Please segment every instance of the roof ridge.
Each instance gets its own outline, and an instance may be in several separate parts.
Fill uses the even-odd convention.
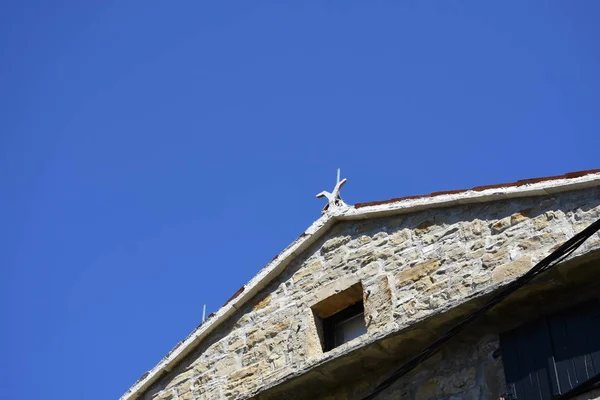
[[[406,196],[376,201],[356,203],[352,206],[357,209],[364,207],[386,204],[397,202],[404,200],[412,200],[422,198],[434,197],[447,194],[457,194],[470,191],[474,191],[478,192],[490,189],[513,187],[517,187],[547,181],[562,179],[571,179],[597,173],[600,173],[600,169],[593,169],[564,173],[566,174],[560,175],[524,179],[512,182],[479,186],[468,189],[459,189],[443,191],[438,191],[427,194]]]

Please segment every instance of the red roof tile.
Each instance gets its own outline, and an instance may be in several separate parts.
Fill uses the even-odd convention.
[[[393,203],[403,200],[433,197],[446,194],[456,194],[465,192],[470,190],[477,191],[483,191],[489,189],[524,186],[525,185],[547,181],[561,179],[571,179],[591,174],[600,173],[600,169],[595,169],[591,170],[570,172],[563,175],[552,176],[520,180],[513,182],[501,184],[496,184],[481,186],[477,186],[470,189],[466,189],[443,191],[435,192],[428,194],[395,198],[387,200],[359,203],[355,204],[354,207],[358,209],[364,207]]]
[[[224,303],[222,307],[223,307],[240,295],[245,289],[245,286],[242,286]]]

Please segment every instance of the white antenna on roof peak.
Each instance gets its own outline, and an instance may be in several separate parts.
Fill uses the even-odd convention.
[[[339,167],[337,170],[337,177],[336,184],[332,192],[323,191],[316,195],[317,198],[326,197],[328,200],[328,204],[323,208],[322,213],[324,213],[328,210],[331,210],[343,207],[347,207],[347,205],[342,199],[340,195],[340,191],[343,185],[346,183],[347,179],[340,180],[341,176],[341,170]]]

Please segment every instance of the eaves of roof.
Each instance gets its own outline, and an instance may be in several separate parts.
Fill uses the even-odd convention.
[[[260,270],[258,274],[236,292],[216,313],[212,314],[187,337],[176,345],[157,365],[145,374],[125,393],[121,396],[120,400],[134,400],[155,381],[170,371],[207,336],[282,272],[288,264],[328,231],[336,221],[364,219],[413,212],[430,208],[447,207],[455,205],[486,202],[507,199],[552,194],[591,187],[600,186],[600,169],[568,173],[563,175],[521,180],[510,183],[475,187],[470,189],[436,192],[427,195],[413,196],[366,203],[359,203],[352,206],[329,209],[292,243]]]

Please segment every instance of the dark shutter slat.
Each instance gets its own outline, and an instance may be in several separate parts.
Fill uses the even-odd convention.
[[[532,398],[536,399],[547,400],[551,399],[547,360],[551,355],[552,348],[546,324],[544,320],[540,320],[530,325],[526,330],[527,347],[522,350],[529,355],[529,362],[528,369],[532,379],[533,389]]]
[[[558,379],[558,371],[556,365],[555,360],[553,356],[551,356],[548,360],[548,366],[550,379],[551,387],[552,394],[557,395],[561,393],[560,388],[560,383]]]
[[[585,366],[587,373],[588,379],[597,375],[597,373],[595,369],[591,354],[586,354],[585,357]]]
[[[501,335],[501,346],[507,384],[514,389],[517,399],[534,400],[551,400],[551,394],[547,360],[551,355],[551,345],[547,328],[544,321],[540,321]]]
[[[544,323],[546,327],[546,342],[550,348],[548,357],[547,358],[547,364],[549,379],[550,377],[551,393],[554,395],[558,395],[561,393],[561,389],[560,382],[558,376],[558,369],[556,365],[555,357],[554,352],[554,345],[552,339],[551,331],[548,320],[544,318]]]
[[[534,365],[529,341],[529,337],[531,334],[529,325],[524,331],[523,334],[517,335],[516,340],[517,349],[521,367],[521,378],[523,390],[526,399],[537,400],[539,397],[537,388],[535,386],[533,377]]]
[[[535,330],[536,334],[532,339],[532,349],[535,353],[536,365],[536,371],[540,392],[541,399],[546,400],[552,399],[551,382],[551,374],[553,373],[553,369],[549,369],[548,360],[552,360],[552,345],[547,324],[545,320],[541,320]]]
[[[558,315],[550,318],[548,320],[554,351],[554,358],[556,369],[558,376],[559,390],[559,394],[565,393],[574,387],[575,379],[575,373],[573,361],[571,358],[571,351],[566,327],[563,315]]]
[[[592,306],[587,318],[588,328],[586,331],[586,337],[587,351],[589,354],[588,360],[591,365],[593,376],[600,374],[600,303],[595,302]]]
[[[525,399],[525,395],[523,389],[521,371],[521,366],[518,353],[516,337],[515,332],[509,332],[500,336],[500,339],[502,356],[507,384],[513,395],[518,399]]]
[[[548,318],[553,346],[556,365],[561,394],[566,393],[596,375],[600,370],[600,314],[599,302],[592,302]]]
[[[586,364],[586,354],[589,360],[589,354],[586,331],[590,329],[588,318],[590,310],[586,309],[579,313],[570,315],[565,318],[567,332],[575,374],[575,378],[574,387],[579,385],[587,380],[593,375],[593,371],[588,371],[588,368]]]
[[[594,367],[595,373],[595,375],[600,374],[600,351],[598,351],[591,354],[591,361]]]

